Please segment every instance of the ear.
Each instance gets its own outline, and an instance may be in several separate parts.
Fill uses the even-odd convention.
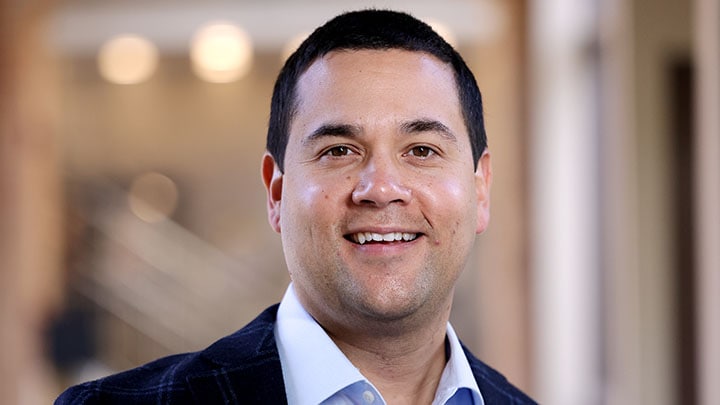
[[[283,174],[272,156],[266,151],[262,159],[262,177],[267,193],[267,202],[268,218],[270,225],[276,232],[281,233],[280,223]]]
[[[476,233],[481,234],[487,227],[489,222],[490,208],[490,190],[492,182],[492,176],[491,157],[489,152],[486,148],[479,159],[475,175],[475,179],[478,202],[478,209]]]

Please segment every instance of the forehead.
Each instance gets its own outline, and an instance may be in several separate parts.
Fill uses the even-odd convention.
[[[466,133],[454,73],[451,67],[430,54],[395,49],[387,50],[343,50],[331,52],[313,62],[300,78],[297,85],[297,107],[293,121],[333,120],[363,124],[362,120],[393,120],[398,121],[422,117],[436,120],[450,126],[457,133]]]
[[[378,82],[389,77],[395,77],[401,81],[412,81],[418,89],[425,87],[435,87],[435,91],[447,92],[457,97],[457,88],[454,73],[449,64],[443,62],[431,54],[397,49],[374,50],[363,49],[361,50],[338,50],[332,51],[314,61],[300,77],[298,81],[298,94],[302,96],[303,90],[308,90],[312,88],[342,85],[362,78],[366,80],[374,76]]]

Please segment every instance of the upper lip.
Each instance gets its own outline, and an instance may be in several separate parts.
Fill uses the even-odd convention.
[[[347,234],[351,234],[355,233],[364,232],[381,233],[379,234],[396,232],[417,233],[422,233],[415,229],[411,229],[400,227],[385,226],[381,227],[372,227],[366,227],[368,228],[360,227],[354,227],[347,232]]]
[[[366,232],[382,234],[395,233],[406,233],[421,234],[422,232],[418,230],[405,228],[401,227],[393,227],[385,226],[383,227],[366,227],[368,228],[360,227],[355,227],[347,232],[346,231],[346,235],[350,235],[358,233],[366,233]]]

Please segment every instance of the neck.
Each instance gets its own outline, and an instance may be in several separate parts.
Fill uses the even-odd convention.
[[[328,332],[339,348],[348,358],[373,384],[380,392],[388,404],[404,404],[431,403],[433,399],[447,360],[445,351],[446,329],[449,313],[449,307],[447,313],[440,314],[424,323],[422,327],[399,334],[397,328],[391,333],[378,333],[379,328],[364,328],[360,330]]]

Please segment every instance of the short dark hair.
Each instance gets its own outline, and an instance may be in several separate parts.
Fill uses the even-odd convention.
[[[335,50],[374,50],[397,49],[428,53],[453,68],[461,109],[470,140],[475,168],[482,153],[488,145],[484,124],[481,95],[473,74],[457,51],[450,45],[428,25],[405,13],[386,10],[370,9],[345,13],[335,17],[313,32],[286,61],[276,80],[272,97],[266,148],[273,157],[281,171],[284,171],[284,157],[289,135],[291,121],[295,114],[297,106],[296,93],[297,84],[300,77],[317,59]]]

